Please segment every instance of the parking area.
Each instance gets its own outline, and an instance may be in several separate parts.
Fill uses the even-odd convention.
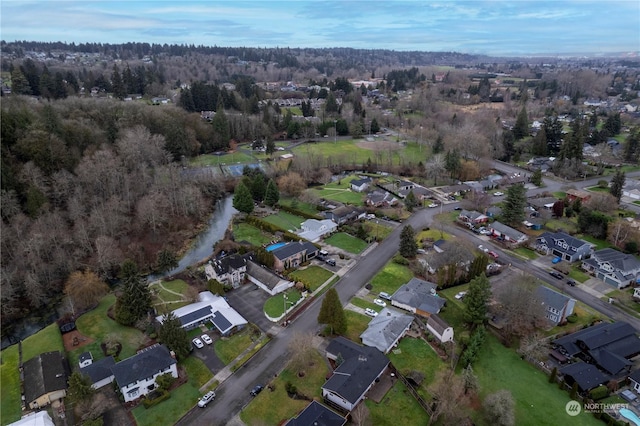
[[[256,325],[266,334],[274,324],[266,318],[263,311],[264,304],[269,297],[267,293],[253,284],[243,284],[242,286],[227,293],[228,303],[248,321]]]
[[[204,344],[206,345],[202,348],[198,348],[194,347],[193,350],[192,355],[201,360],[214,375],[225,367],[224,363],[218,358],[213,347],[213,344],[209,345]],[[210,335],[214,341],[218,337],[215,335]]]

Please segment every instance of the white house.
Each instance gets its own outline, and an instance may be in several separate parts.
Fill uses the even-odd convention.
[[[436,314],[432,314],[434,315],[429,316],[427,323],[427,330],[431,333],[442,343],[454,340],[454,331],[452,327],[448,324],[440,317]]]
[[[352,179],[350,182],[350,189],[356,192],[364,192],[369,186],[372,180],[373,179],[367,177],[363,178],[357,179]]]
[[[302,230],[296,233],[301,237],[311,242],[315,242],[319,241],[321,237],[331,234],[337,230],[337,224],[333,220],[329,219],[318,220],[316,219],[308,219],[301,223]]]
[[[223,284],[227,284],[234,288],[238,288],[244,279],[246,271],[246,267],[247,259],[252,257],[248,254],[243,256],[238,254],[233,254],[219,259],[209,261],[205,266],[205,274],[208,280],[214,279]]]
[[[171,354],[168,348],[163,345],[157,344],[140,351],[135,355],[117,363],[111,369],[125,402],[133,401],[143,396],[156,389],[157,385],[155,381],[158,376],[169,373],[175,378],[178,378],[177,364],[176,360]]]
[[[272,296],[273,296],[290,288],[294,285],[294,282],[287,280],[268,269],[250,260],[247,264],[247,279]]]
[[[19,420],[13,423],[8,424],[7,426],[55,426],[55,424],[50,416],[46,410],[42,410],[37,412],[28,414],[24,416]]]
[[[640,370],[636,370],[629,376],[630,382],[630,384],[635,391],[640,394]]]

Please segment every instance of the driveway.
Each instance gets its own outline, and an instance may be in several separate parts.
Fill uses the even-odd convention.
[[[248,321],[259,327],[263,332],[267,333],[274,324],[265,317],[263,309],[264,304],[270,296],[264,291],[253,284],[244,284],[238,288],[226,293],[228,303]]]
[[[206,343],[204,347],[199,349],[194,347],[194,349],[191,355],[201,360],[214,375],[225,367],[224,363],[219,359],[214,350],[213,345],[206,345]],[[212,338],[215,344],[215,341],[218,337],[214,335]]]

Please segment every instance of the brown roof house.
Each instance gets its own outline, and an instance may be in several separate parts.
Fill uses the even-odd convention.
[[[25,402],[30,409],[37,409],[50,404],[56,401],[60,401],[66,396],[67,382],[69,372],[69,368],[65,359],[59,351],[43,353],[30,359],[24,363],[24,392]]]

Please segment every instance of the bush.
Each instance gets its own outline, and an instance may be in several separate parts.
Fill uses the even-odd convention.
[[[566,317],[567,322],[570,323],[576,323],[578,321],[578,317],[577,314],[574,313]]]
[[[170,398],[171,394],[167,391],[162,391],[164,392],[153,392],[148,395],[142,401],[145,408],[147,409],[156,405],[165,400]],[[155,395],[159,395],[159,396],[152,399],[149,399],[150,396],[154,396]]]
[[[393,257],[393,262],[397,264],[403,265],[407,265],[409,264],[409,260],[404,257],[400,255],[397,255]]]
[[[601,385],[596,388],[592,389],[589,393],[590,398],[591,398],[595,401],[605,398],[609,395],[609,390],[606,385]]]
[[[285,385],[285,389],[288,395],[292,396],[297,394],[297,387],[290,382],[287,382]]]

